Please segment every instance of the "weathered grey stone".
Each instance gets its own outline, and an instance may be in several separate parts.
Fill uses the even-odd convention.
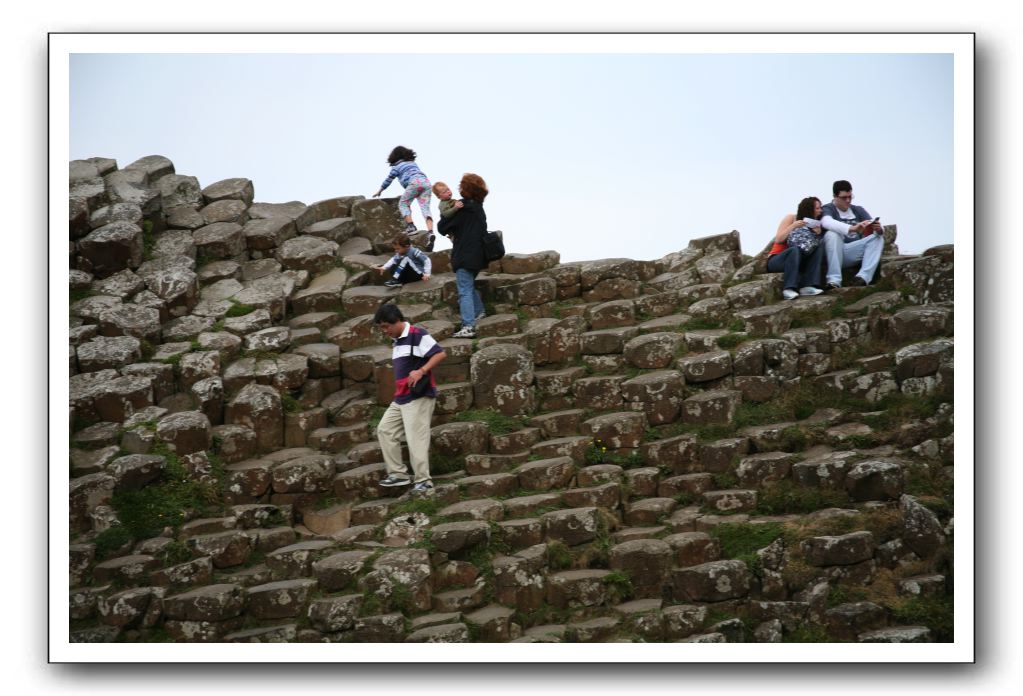
[[[242,232],[242,225],[232,222],[214,222],[198,229],[193,234],[193,239],[198,253],[202,254],[207,260],[226,259],[233,259],[238,257],[246,251],[246,242]]]
[[[244,598],[241,587],[235,584],[216,584],[163,598],[164,615],[172,619],[195,621],[222,621],[239,615],[244,605]]]
[[[447,523],[435,526],[430,539],[437,549],[446,553],[457,553],[466,549],[488,543],[490,538],[490,525],[484,521],[467,521]]]
[[[750,575],[745,562],[737,560],[726,560],[707,563],[691,567],[672,570],[673,589],[675,598],[687,601],[712,602],[745,597],[750,590]]]
[[[238,424],[246,426],[256,432],[259,446],[265,450],[283,446],[284,420],[283,408],[279,392],[272,387],[255,384],[248,384],[228,403],[225,415],[225,421],[230,424]]]
[[[717,424],[729,424],[734,418],[736,410],[741,400],[741,392],[730,390],[713,390],[697,394],[682,401],[682,422],[696,425]]]
[[[301,236],[284,241],[278,248],[276,258],[286,269],[305,270],[312,274],[322,273],[332,267],[338,256],[339,245],[335,242],[308,236]]]
[[[848,472],[845,479],[845,487],[852,499],[857,501],[880,500],[896,500],[902,495],[903,482],[902,467],[898,462],[880,459],[857,462]]]
[[[180,456],[210,449],[212,445],[211,425],[208,418],[202,413],[195,411],[187,411],[169,415],[161,419],[157,424],[157,437],[166,443],[171,450]]]
[[[308,615],[311,624],[319,630],[326,632],[335,632],[353,629],[364,598],[360,593],[340,596],[314,600],[309,606]]]
[[[722,350],[681,357],[678,361],[678,369],[682,372],[687,383],[701,383],[716,380],[731,374],[732,370],[732,358],[730,352]]]
[[[156,186],[161,195],[163,206],[168,209],[183,205],[198,207],[203,201],[198,180],[196,177],[173,174],[167,174],[156,180]]]
[[[861,531],[839,536],[827,536],[813,537],[802,542],[802,550],[808,563],[816,566],[851,565],[872,558],[875,546],[873,534],[868,531]]]
[[[470,367],[471,379],[474,385],[474,403],[477,408],[494,408],[507,416],[520,415],[534,410],[535,396],[533,386],[533,362],[530,352],[521,347],[509,345],[496,345],[484,348],[473,354]]]
[[[881,607],[870,602],[853,602],[839,605],[827,610],[824,617],[824,621],[831,634],[840,639],[847,640],[855,640],[858,635],[865,632],[881,628],[886,621],[885,610]]]
[[[559,541],[569,546],[574,546],[594,540],[601,529],[601,518],[597,508],[593,507],[581,508],[554,511],[543,514],[541,518],[547,539]]]
[[[78,244],[78,249],[88,267],[84,268],[100,279],[126,268],[138,268],[142,261],[142,228],[132,222],[116,221],[93,230],[83,237]]]
[[[940,523],[936,515],[918,502],[915,497],[903,494],[899,500],[899,505],[902,516],[902,533],[901,537],[904,543],[922,558],[931,558],[946,540]]]
[[[608,599],[608,589],[603,579],[611,573],[607,570],[590,569],[592,570],[571,570],[550,574],[548,578],[547,591],[547,602],[556,608],[590,607],[604,604]]]
[[[247,588],[244,592],[246,597],[246,612],[259,619],[271,619],[292,618],[300,615],[305,608],[310,593],[318,581],[311,579],[291,579],[272,582]]]
[[[373,554],[367,551],[345,551],[330,555],[312,564],[312,572],[319,585],[324,591],[329,592],[340,590],[353,583]]]
[[[117,369],[141,360],[141,344],[138,338],[131,336],[118,336],[114,337],[99,336],[78,347],[76,352],[79,368],[82,372],[93,372],[106,369]]]
[[[921,643],[932,642],[930,629],[924,626],[902,626],[878,629],[861,633],[857,637],[857,641],[863,643]]]

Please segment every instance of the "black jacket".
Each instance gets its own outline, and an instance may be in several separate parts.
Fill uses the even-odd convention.
[[[464,269],[477,272],[489,266],[484,254],[483,237],[487,230],[486,215],[482,204],[470,199],[463,199],[463,208],[450,218],[441,218],[437,230],[452,239],[453,248],[451,258],[452,270]]]

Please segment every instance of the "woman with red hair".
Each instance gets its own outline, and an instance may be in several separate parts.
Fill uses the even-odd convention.
[[[453,246],[450,264],[455,272],[459,299],[459,307],[462,323],[461,328],[453,336],[457,338],[474,338],[476,334],[475,323],[486,315],[482,299],[474,284],[476,275],[488,265],[484,252],[483,240],[487,229],[486,215],[482,204],[489,192],[484,180],[478,174],[466,173],[459,184],[459,191],[462,198],[463,206],[457,215],[447,218],[442,217],[438,225],[438,232],[451,238]]]

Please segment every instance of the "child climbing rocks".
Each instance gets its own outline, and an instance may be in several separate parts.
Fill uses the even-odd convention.
[[[433,220],[430,209],[431,185],[429,180],[416,163],[416,152],[403,146],[397,146],[391,152],[387,159],[391,168],[387,177],[373,197],[378,197],[397,178],[405,189],[399,200],[399,210],[406,222],[406,234],[414,234],[417,230],[412,221],[410,204],[413,199],[417,200],[424,218],[429,235],[427,249],[432,250],[435,237],[433,233]]]

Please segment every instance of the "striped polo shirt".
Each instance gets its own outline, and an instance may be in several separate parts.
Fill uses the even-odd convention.
[[[435,340],[422,328],[405,321],[405,328],[400,337],[393,340],[392,359],[395,381],[395,391],[394,402],[400,405],[409,403],[415,398],[410,393],[408,382],[409,373],[421,363],[443,350]],[[436,381],[432,370],[428,373],[430,381],[430,388],[423,396],[436,397]]]

